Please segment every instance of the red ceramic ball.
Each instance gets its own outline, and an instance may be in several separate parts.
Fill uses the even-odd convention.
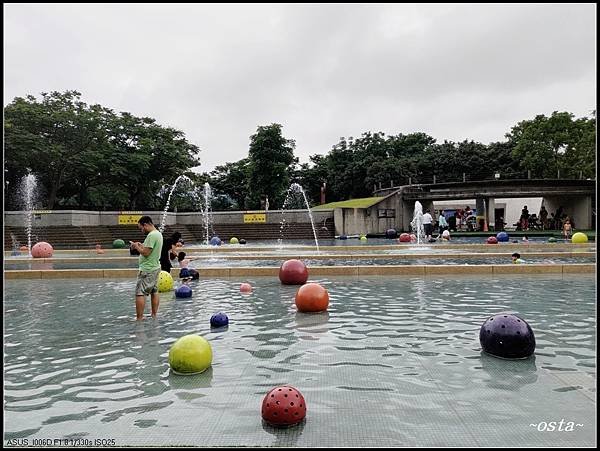
[[[409,234],[407,233],[402,233],[399,238],[399,241],[402,242],[410,242],[411,240],[411,238]]]
[[[263,399],[261,413],[264,420],[268,423],[274,426],[289,426],[294,425],[302,421],[306,415],[306,404],[303,396],[295,387],[285,385],[273,388],[266,395]]]
[[[291,285],[301,285],[305,283],[308,279],[308,271],[305,265],[302,261],[295,259],[287,260],[281,265],[279,272],[279,278],[282,284]]]
[[[50,258],[53,254],[53,247],[49,243],[45,242],[38,242],[32,247],[31,251],[31,255],[35,258]]]
[[[498,244],[498,241],[496,237],[492,236],[487,238],[487,244]]]
[[[247,293],[252,292],[252,287],[250,284],[246,283],[242,283],[240,286],[240,292],[242,292]]]
[[[296,294],[295,299],[295,303],[299,312],[319,312],[327,310],[329,302],[329,295],[326,289],[319,284],[315,283],[308,283],[301,287]]]

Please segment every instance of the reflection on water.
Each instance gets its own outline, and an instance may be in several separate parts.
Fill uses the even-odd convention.
[[[257,446],[414,446],[461,445],[467,436],[476,445],[500,445],[508,437],[519,437],[519,444],[539,446],[541,438],[528,426],[533,420],[548,421],[549,412],[589,425],[594,424],[596,359],[595,282],[591,276],[527,277],[371,277],[367,279],[330,277],[317,280],[330,292],[329,311],[310,314],[297,312],[293,300],[298,287],[281,285],[277,278],[252,278],[253,293],[242,295],[237,278],[192,280],[193,297],[176,299],[172,293],[162,293],[158,319],[134,320],[134,279],[6,280],[4,307],[5,397],[5,438],[84,436],[94,438],[116,437],[118,445]],[[515,311],[528,321],[536,334],[536,356],[523,360],[503,360],[482,353],[478,338],[481,325],[489,316],[504,311]],[[282,430],[261,424],[260,403],[270,387],[290,383],[302,392],[309,406],[305,424]],[[210,341],[214,356],[211,368],[198,375],[182,376],[171,373],[168,362],[169,348],[180,336],[197,333]],[[551,439],[584,446],[594,444],[595,427],[589,426],[576,436]],[[231,319],[227,329],[210,329],[210,316],[221,310]],[[479,439],[482,428],[489,432],[485,441]]]

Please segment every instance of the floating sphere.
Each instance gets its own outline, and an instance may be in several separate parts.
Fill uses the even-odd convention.
[[[306,417],[306,403],[302,394],[296,388],[286,385],[273,388],[263,398],[261,410],[262,418],[269,424],[273,426],[291,426],[299,423]]]
[[[172,290],[173,288],[174,282],[172,277],[171,274],[165,271],[161,271],[159,275],[158,284],[157,282],[159,292],[167,292]]]
[[[305,283],[308,279],[308,271],[305,265],[302,261],[295,259],[285,260],[281,266],[279,272],[279,278],[282,284],[291,285],[301,285]]]
[[[502,231],[496,235],[497,242],[508,242],[509,240],[509,236],[506,232]]]
[[[242,238],[243,239],[239,239],[239,244],[246,244],[246,240]]]
[[[340,235],[339,238],[341,240],[346,240],[348,239],[347,235]]]
[[[386,237],[389,238],[397,238],[398,236],[398,232],[394,229],[388,229],[386,232]]]
[[[179,277],[182,278],[186,278],[191,276],[190,271],[188,268],[182,268],[181,270],[180,268]]]
[[[486,244],[498,244],[498,239],[496,237],[490,236],[492,237],[488,237],[486,242],[488,243]]]
[[[248,283],[242,283],[240,286],[240,292],[247,293],[252,292],[252,286]]]
[[[49,243],[41,241],[37,243],[32,247],[31,252],[32,257],[37,258],[47,258],[52,257],[53,253],[53,247]]]
[[[217,313],[212,315],[210,319],[210,321],[211,327],[215,327],[215,328],[227,326],[229,321],[228,317],[225,313],[219,312]]]
[[[210,239],[210,245],[216,246],[220,246],[222,243],[221,239],[217,236],[215,236]]]
[[[577,244],[587,243],[588,241],[588,239],[587,235],[581,232],[578,232],[574,234],[571,239],[571,242]]]
[[[410,234],[410,241],[414,243],[415,242],[417,241],[417,238],[415,234]]]
[[[19,250],[22,251],[29,251],[29,250],[28,246],[20,246]]]
[[[359,239],[361,241],[367,241],[367,237],[365,235],[361,235]]]
[[[318,283],[307,283],[298,290],[295,297],[295,303],[299,312],[319,312],[327,310],[329,302],[329,295],[327,290]]]
[[[187,335],[178,339],[172,346],[169,352],[169,363],[172,370],[177,374],[196,374],[204,371],[212,364],[212,351],[210,343],[205,339],[197,335]]]
[[[556,238],[552,237],[551,236],[548,240],[549,243],[555,243],[557,242]]]
[[[411,240],[411,236],[407,233],[402,233],[399,238],[399,242],[410,242]]]
[[[230,238],[229,242],[231,243],[229,244],[239,244],[239,240],[235,237],[231,237],[233,238]]]
[[[528,323],[524,320],[512,314],[505,314],[501,313],[491,317],[485,321],[480,330],[479,338],[481,346],[485,352],[498,357],[507,358],[524,358],[532,355],[535,349],[535,339],[533,331]]]
[[[192,296],[192,289],[188,286],[184,284],[176,289],[175,292],[175,296],[178,298],[187,298]]]
[[[126,246],[125,241],[121,239],[115,239],[112,244],[113,248],[119,249],[127,247]]]

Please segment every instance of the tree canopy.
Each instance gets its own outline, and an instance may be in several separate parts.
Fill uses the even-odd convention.
[[[421,132],[391,135],[368,131],[357,137],[341,137],[328,152],[311,155],[308,163],[300,163],[294,155],[295,141],[284,136],[282,124],[260,125],[250,139],[247,157],[235,162],[225,162],[209,173],[197,174],[190,170],[199,164],[199,148],[187,141],[183,131],[159,125],[151,117],[137,117],[127,112],[117,113],[105,106],[84,104],[78,91],[42,93],[39,100],[32,96],[18,97],[5,107],[5,207],[21,209],[15,198],[19,182],[29,170],[37,175],[45,194],[43,207],[52,209],[69,208],[108,210],[164,208],[171,184],[184,173],[193,183],[178,183],[170,205],[180,210],[200,210],[202,200],[203,184],[207,182],[212,186],[212,210],[259,209],[267,196],[272,209],[282,208],[290,183],[301,184],[312,206],[319,203],[322,184],[326,183],[327,202],[370,197],[376,188],[408,184],[459,181],[492,179],[497,172],[503,178],[537,177],[554,178],[560,173],[560,178],[595,178],[596,134],[596,111],[589,117],[576,118],[572,113],[554,111],[550,117],[542,115],[517,123],[506,135],[506,141],[483,144],[472,140],[436,142],[435,138]]]
[[[41,101],[32,96],[15,98],[4,110],[5,124],[5,173],[8,188],[5,192],[5,204],[16,204],[15,196],[19,181],[29,170],[36,175],[48,194],[43,206],[51,208],[138,209],[162,208],[158,201],[157,194],[163,184],[171,183],[180,175],[186,173],[199,164],[198,147],[188,142],[182,131],[159,125],[154,119],[147,117],[140,118],[126,112],[118,113],[100,105],[88,105],[80,100],[81,94],[76,91],[41,93]]]

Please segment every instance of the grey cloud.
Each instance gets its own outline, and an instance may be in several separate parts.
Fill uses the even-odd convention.
[[[595,5],[358,5],[35,5],[5,4],[5,104],[17,96],[52,90],[79,89],[88,103],[97,102],[116,110],[154,117],[160,122],[183,130],[202,150],[202,171],[247,156],[249,137],[259,125],[281,122],[286,137],[297,140],[296,154],[304,162],[313,153],[327,153],[341,136],[357,136],[368,130],[392,134],[425,131],[440,141],[470,139],[486,142],[502,139],[512,124],[537,114],[566,109],[582,116],[595,107]]]

